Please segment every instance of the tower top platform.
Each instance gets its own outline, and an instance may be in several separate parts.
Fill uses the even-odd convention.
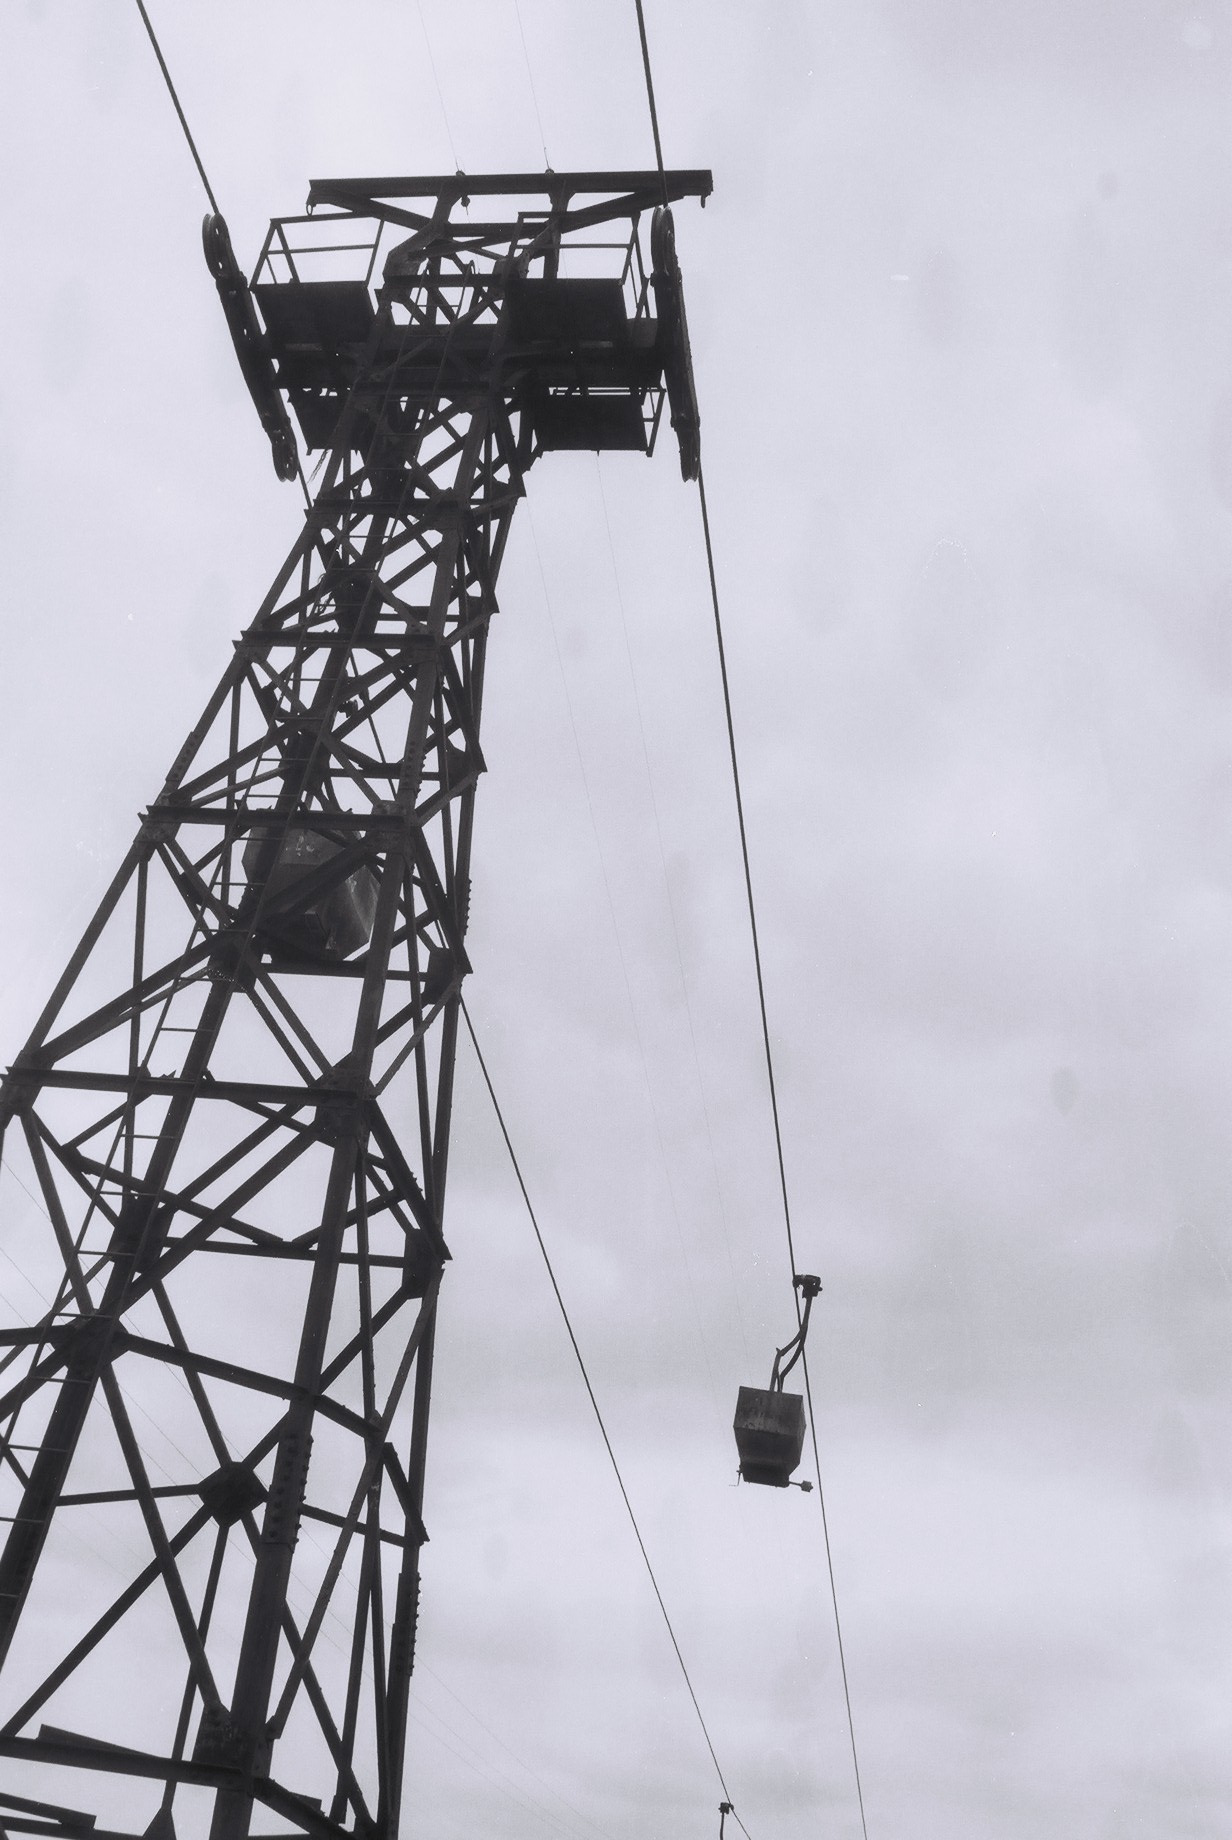
[[[304,213],[274,218],[250,284],[245,283],[219,231],[207,229],[207,248],[246,377],[271,440],[280,477],[293,477],[294,444],[282,399],[286,399],[310,451],[332,444],[344,402],[359,400],[370,383],[383,416],[409,425],[428,401],[494,392],[517,421],[521,464],[553,448],[652,450],[665,401],[678,437],[684,477],[696,478],[698,417],[670,205],[692,197],[704,202],[714,187],[710,171],[701,169],[313,179]],[[347,425],[361,452],[368,450],[373,419],[362,403]]]

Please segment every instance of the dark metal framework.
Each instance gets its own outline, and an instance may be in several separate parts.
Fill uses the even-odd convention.
[[[284,396],[324,467],[302,531],[0,1092],[8,1152],[41,1215],[54,1292],[41,1319],[0,1333],[0,1833],[246,1837],[257,1809],[278,1834],[394,1836],[398,1829],[409,1683],[414,1660],[435,1307],[445,1261],[444,1194],[464,939],[486,638],[511,517],[532,459],[549,447],[651,447],[666,393],[687,456],[696,431],[674,260],[646,261],[642,220],[656,205],[710,191],[702,174],[637,173],[316,182],[306,217],[275,221],[252,286],[265,330],[231,289],[228,317],[271,439],[285,436]],[[206,249],[227,303],[229,243],[215,220]]]

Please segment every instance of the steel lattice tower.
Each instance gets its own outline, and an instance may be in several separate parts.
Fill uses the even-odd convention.
[[[687,474],[696,468],[696,412],[668,202],[709,193],[706,172],[315,182],[306,216],[275,220],[249,291],[218,219],[206,220],[206,252],[281,476],[296,469],[286,402],[324,467],[298,539],[180,755],[0,1094],[0,1124],[43,1213],[58,1288],[42,1320],[0,1331],[0,1759],[0,1832],[83,1836],[100,1808],[123,1808],[123,1833],[245,1840],[257,1809],[279,1834],[394,1836],[398,1830],[409,1681],[414,1661],[435,1306],[445,1264],[444,1197],[465,932],[486,639],[501,559],[527,468],[546,449],[651,448],[667,402]]]

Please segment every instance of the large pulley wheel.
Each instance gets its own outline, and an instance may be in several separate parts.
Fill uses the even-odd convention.
[[[207,214],[202,223],[202,240],[206,262],[212,276],[218,282],[233,282],[239,274],[231,243],[227,226],[221,215]]]
[[[659,321],[664,374],[671,422],[679,443],[682,478],[696,481],[700,467],[700,417],[693,374],[681,273],[676,253],[674,225],[670,209],[666,205],[655,208],[651,228],[652,279]]]
[[[651,232],[651,251],[654,273],[674,273],[679,279],[679,267],[676,251],[674,221],[670,208],[664,205],[656,208],[653,213]]]
[[[202,241],[206,264],[215,281],[242,374],[271,445],[273,464],[279,480],[294,481],[299,470],[296,444],[245,277],[234,254],[226,222],[220,214],[206,214],[202,227]]]

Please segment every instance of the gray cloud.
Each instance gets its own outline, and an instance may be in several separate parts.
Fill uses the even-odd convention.
[[[1232,455],[1226,7],[938,4],[673,8],[649,18],[669,159],[715,165],[715,199],[680,224],[801,1264],[823,1274],[812,1373],[872,1840],[1065,1832],[1097,1840],[1211,1840],[1228,1826],[1230,1316],[1229,741]],[[791,1319],[696,507],[667,450],[643,467],[559,456],[537,467],[509,551],[491,660],[473,914],[474,1010],[733,1792],[754,1837],[858,1833],[816,1501],[734,1487],[733,1388],[762,1376]],[[89,0],[47,0],[0,22],[4,354],[0,478],[6,883],[0,1028],[13,1053],[295,528],[238,378],[196,242],[202,200],[134,16]],[[718,1792],[592,1429],[473,1067],[461,1071],[430,1493],[423,1672],[417,1677],[412,1818],[425,1831],[579,1832],[712,1835]],[[414,8],[218,4],[160,9],[164,42],[243,259],[317,172],[538,166],[544,156],[511,5],[424,3],[440,97]],[[556,168],[648,160],[634,26],[620,11],[520,0],[543,134]],[[18,1315],[33,1309],[41,1225],[4,1175],[0,1289]],[[65,1552],[65,1587],[115,1563]]]

